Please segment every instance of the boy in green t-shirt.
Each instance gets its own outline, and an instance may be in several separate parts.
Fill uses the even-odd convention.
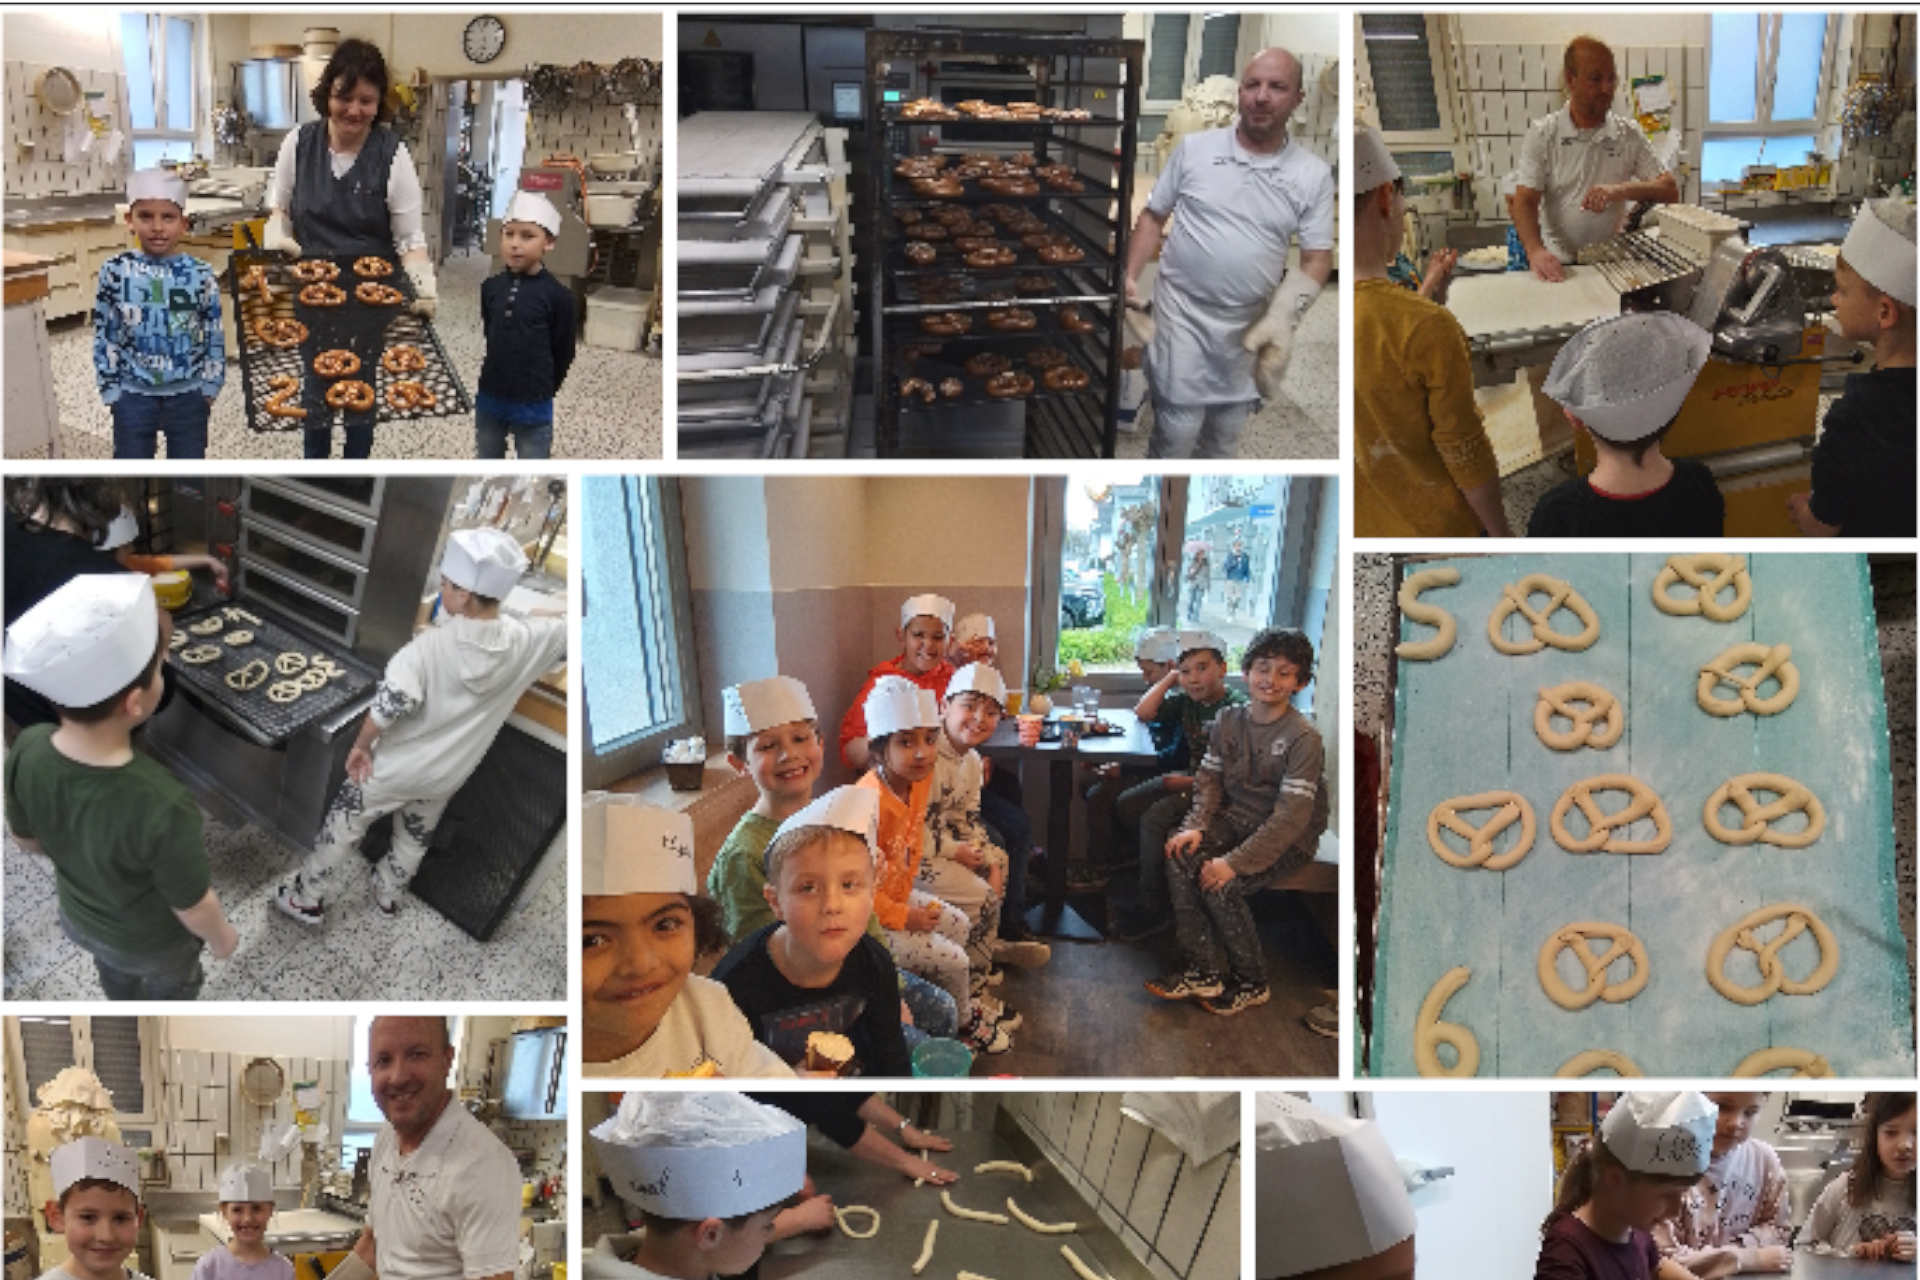
[[[15,837],[27,850],[46,853],[55,865],[61,930],[92,957],[108,999],[194,999],[204,980],[199,954],[204,943],[221,959],[233,953],[239,941],[211,886],[199,809],[184,787],[161,766],[133,751],[130,733],[156,711],[163,693],[161,666],[171,633],[171,619],[158,608],[150,578],[142,573],[76,576],[21,616],[6,633],[5,674],[51,701],[59,715],[59,725],[36,725],[22,732],[5,760],[5,815]]]

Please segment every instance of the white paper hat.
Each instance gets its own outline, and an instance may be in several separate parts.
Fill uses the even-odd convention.
[[[1228,651],[1227,643],[1215,633],[1202,629],[1190,629],[1177,632],[1175,638],[1177,656],[1182,656],[1195,650],[1208,649],[1216,651],[1224,661]]]
[[[625,1094],[617,1112],[591,1131],[601,1167],[623,1201],[636,1208],[666,1218],[694,1221],[748,1215],[777,1204],[802,1189],[806,1171],[806,1128],[793,1115],[734,1093],[654,1093],[636,1091]]]
[[[240,1162],[228,1166],[220,1175],[218,1183],[218,1199],[220,1203],[236,1202],[253,1203],[272,1202],[274,1197],[270,1170],[256,1163]]]
[[[502,530],[492,527],[455,530],[449,534],[440,568],[442,575],[463,589],[496,599],[504,598],[527,570],[529,563],[517,540]]]
[[[1402,175],[1380,132],[1361,124],[1354,129],[1354,189],[1356,193],[1364,193],[1397,179]]]
[[[61,707],[90,708],[128,686],[153,659],[161,628],[151,579],[142,573],[122,574],[83,574],[74,576],[22,615],[6,630],[4,673]]]
[[[70,1142],[56,1149],[51,1156],[51,1173],[56,1197],[63,1195],[75,1183],[84,1179],[106,1180],[126,1188],[138,1197],[139,1181],[136,1157],[127,1147],[103,1138],[90,1136]]]
[[[582,798],[582,893],[586,895],[614,895],[634,893],[697,893],[692,820],[686,813],[644,803],[634,796],[590,790]]]
[[[993,617],[983,613],[971,613],[959,619],[953,628],[952,641],[957,644],[980,638],[996,639],[996,631]]]
[[[1256,1275],[1261,1278],[1298,1275],[1373,1257],[1414,1235],[1417,1221],[1402,1174],[1383,1136],[1372,1123],[1323,1111],[1290,1094],[1256,1093],[1255,1120],[1257,1206]]]
[[[911,681],[899,676],[887,675],[877,679],[864,704],[864,713],[869,738],[876,738],[899,731],[923,727],[919,696],[923,691]]]
[[[1611,1153],[1630,1170],[1645,1174],[1692,1177],[1703,1173],[1708,1165],[1717,1122],[1717,1108],[1699,1092],[1628,1093],[1619,1097],[1601,1125],[1601,1136]]]
[[[143,200],[154,199],[170,201],[183,210],[187,199],[186,183],[172,171],[159,168],[132,171],[128,179],[126,193],[129,204]]]
[[[1891,199],[1864,202],[1843,243],[1841,253],[1850,267],[1876,288],[1909,306],[1916,305],[1916,273],[1915,215],[1913,207]]]
[[[775,676],[769,678],[737,684],[723,689],[724,731],[728,737],[749,735],[792,722],[817,719],[816,710],[804,683],[792,677]]]
[[[860,837],[867,843],[870,854],[877,862],[878,856],[877,824],[879,807],[879,795],[873,788],[849,785],[836,788],[818,797],[780,823],[768,847],[785,834],[800,828],[822,826],[836,828]]]
[[[945,627],[952,628],[956,608],[951,600],[937,594],[928,593],[910,597],[901,604],[899,626],[904,630],[916,616],[926,615],[939,618]]]
[[[119,512],[109,524],[102,541],[99,545],[101,549],[110,551],[129,544],[137,538],[139,531],[138,521],[133,509],[123,504]]]
[[[1169,628],[1156,627],[1143,630],[1135,637],[1134,650],[1136,659],[1154,662],[1173,662],[1179,657],[1176,632]]]
[[[1598,436],[1613,441],[1629,441],[1649,436],[1674,418],[1707,361],[1712,339],[1708,332],[1685,317],[1670,311],[1629,313],[1589,323],[1564,344],[1553,361],[1542,389],[1545,395],[1575,415]]]
[[[961,692],[976,692],[991,698],[1004,708],[1006,701],[1006,688],[1004,680],[998,671],[990,665],[982,663],[970,663],[960,667],[948,684],[946,696],[949,701]]]
[[[557,210],[547,197],[539,193],[522,190],[516,190],[510,200],[503,217],[502,222],[529,222],[540,226],[552,236],[558,237],[561,229],[561,219]]]

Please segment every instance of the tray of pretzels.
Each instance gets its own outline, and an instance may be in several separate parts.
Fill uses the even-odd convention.
[[[386,423],[472,412],[472,404],[431,323],[411,311],[412,285],[395,260],[380,256],[310,256],[297,259],[260,250],[238,250],[232,255],[229,276],[241,354],[242,385],[248,424],[255,431],[290,431],[342,422]]]
[[[234,600],[202,609],[176,614],[166,661],[177,679],[200,704],[215,707],[221,718],[261,745],[278,745],[318,717],[343,709],[372,691],[378,672],[344,650],[299,633],[267,614]]]

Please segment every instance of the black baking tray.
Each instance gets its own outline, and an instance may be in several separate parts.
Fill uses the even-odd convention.
[[[471,400],[432,324],[408,310],[414,296],[412,284],[397,262],[387,259],[393,271],[376,281],[401,291],[404,300],[391,306],[372,306],[353,297],[353,288],[363,280],[351,271],[357,255],[307,255],[301,262],[323,257],[341,269],[333,283],[347,292],[346,302],[334,307],[312,307],[297,300],[303,284],[291,274],[294,261],[280,252],[239,248],[231,256],[228,280],[240,349],[243,401],[248,427],[258,432],[283,432],[368,421],[383,424],[472,413]],[[333,380],[313,373],[312,361],[321,351],[346,349],[360,358],[362,367],[350,377],[374,386],[374,408],[359,413],[327,405],[324,394]],[[308,338],[299,347],[284,349],[267,346],[252,335],[253,320],[267,316],[296,319],[308,328]],[[274,416],[265,410],[271,377],[288,374],[303,379],[299,404],[309,415],[303,419]],[[389,384],[405,379],[420,381],[434,393],[437,401],[431,409],[397,410],[385,400]],[[425,358],[426,369],[392,376],[378,365],[386,348],[401,344],[416,346]],[[256,265],[264,267],[275,302],[270,312],[264,308],[256,288],[242,288],[241,279]]]
[[[203,642],[220,646],[223,656],[205,664],[190,664],[180,660],[181,648],[170,649],[166,660],[177,681],[249,739],[262,746],[278,746],[315,721],[349,706],[372,690],[380,673],[339,646],[313,637],[278,620],[256,604],[235,600],[174,614],[174,633],[187,635],[186,648]],[[290,703],[276,703],[267,698],[267,688],[284,677],[270,671],[267,680],[249,691],[235,690],[226,683],[225,676],[257,658],[265,659],[271,669],[275,657],[284,651],[326,656],[344,668],[344,674]],[[218,634],[202,637],[191,634],[193,624],[218,615],[229,624]],[[232,648],[221,642],[220,636],[241,628],[254,632],[253,643]],[[232,618],[226,611],[241,608],[261,621]]]
[[[1094,334],[1053,335],[1046,342],[992,343],[953,348],[938,354],[908,360],[903,347],[896,363],[900,378],[920,377],[937,386],[946,377],[960,377],[966,388],[958,398],[939,397],[930,405],[917,396],[900,396],[902,411],[921,413],[1024,401],[1030,403],[1045,399],[1088,399],[1097,408],[1104,404],[1105,382],[1102,372],[1106,360]],[[1013,370],[1034,377],[1036,389],[1026,397],[996,398],[985,393],[985,379],[965,372],[966,358],[991,350],[1010,358]],[[1040,345],[1057,347],[1068,355],[1070,362],[1089,374],[1089,385],[1078,390],[1048,391],[1041,379],[1041,373],[1024,362],[1027,352]]]

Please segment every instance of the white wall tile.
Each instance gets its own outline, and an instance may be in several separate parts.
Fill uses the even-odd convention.
[[[1223,1211],[1216,1214],[1203,1239],[1189,1272],[1190,1280],[1231,1280],[1239,1276],[1240,1240],[1238,1212],[1229,1215]],[[1239,1205],[1240,1161],[1234,1160],[1221,1188],[1218,1203],[1222,1208]]]
[[[1156,1246],[1177,1269],[1189,1269],[1207,1223],[1213,1212],[1217,1195],[1228,1169],[1238,1156],[1230,1151],[1201,1166],[1183,1161]]]
[[[1152,1131],[1137,1121],[1123,1117],[1120,1124],[1114,1152],[1103,1188],[1106,1198],[1124,1206],[1130,1202],[1149,1135]]]
[[[1175,1181],[1184,1158],[1176,1147],[1157,1132],[1150,1136],[1140,1175],[1127,1211],[1127,1218],[1150,1239],[1156,1238]]]
[[[1107,1092],[1098,1095],[1099,1105],[1089,1142],[1085,1168],[1088,1177],[1097,1188],[1104,1185],[1111,1162],[1121,1121],[1121,1095]]]

